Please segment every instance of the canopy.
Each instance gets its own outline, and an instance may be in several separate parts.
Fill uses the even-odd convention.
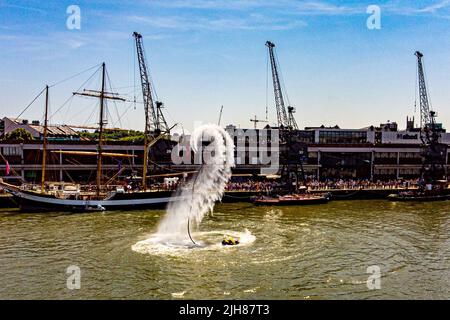
[[[58,150],[54,151],[50,151],[53,153],[66,154],[73,155],[92,156],[98,156],[98,152],[94,151],[93,152],[89,151],[69,151]],[[102,152],[102,156],[109,157],[118,157],[127,158],[138,157],[135,155],[128,154],[114,153],[106,152]]]

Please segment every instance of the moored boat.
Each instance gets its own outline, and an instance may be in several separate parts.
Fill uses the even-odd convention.
[[[263,196],[255,198],[252,202],[256,205],[262,205],[266,206],[275,205],[279,206],[286,205],[306,205],[323,204],[327,203],[330,199],[330,195],[328,194],[323,195],[301,194],[291,194],[289,195],[277,196],[271,197],[273,196]]]
[[[401,192],[397,194],[392,194],[388,196],[388,199],[392,201],[413,201],[420,202],[437,201],[441,201],[450,200],[450,190],[448,187],[448,182],[443,180],[435,181],[434,184],[421,185],[418,190],[414,190]]]
[[[422,195],[417,194],[407,195],[396,194],[392,194],[388,196],[388,199],[392,201],[415,201],[420,202],[437,201],[441,201],[450,200],[450,195],[426,195],[422,194]]]
[[[437,193],[412,191],[410,192],[402,192],[398,194],[392,194],[387,197],[391,201],[401,201],[406,202],[413,201],[418,202],[441,201],[450,200],[450,194],[441,193]]]
[[[0,181],[1,186],[11,194],[14,200],[22,211],[40,211],[57,211],[80,212],[94,212],[98,211],[146,209],[151,208],[164,208],[169,202],[178,200],[180,197],[172,196],[172,191],[159,192],[151,191],[129,192],[112,191],[98,199],[95,193],[85,193],[78,191],[67,191],[61,190],[42,193],[38,190],[28,190]]]

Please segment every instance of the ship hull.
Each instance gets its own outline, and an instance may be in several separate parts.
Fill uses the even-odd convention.
[[[254,204],[260,206],[288,206],[311,205],[324,204],[328,203],[329,199],[327,196],[317,196],[315,197],[291,197],[287,198],[283,197],[267,197],[257,198],[254,200]]]
[[[417,195],[417,196],[413,195],[409,196],[402,196],[398,195],[394,194],[396,195],[391,195],[387,198],[391,201],[408,202],[426,202],[439,201],[443,201],[450,200],[450,195],[445,195],[421,196]]]
[[[32,212],[84,212],[101,211],[124,210],[132,210],[165,208],[169,202],[176,201],[179,197],[171,197],[170,192],[166,193],[145,192],[139,193],[118,194],[109,199],[101,200],[88,200],[66,199],[61,199],[51,196],[35,194],[31,192],[16,191],[12,193],[15,201],[18,205],[21,211]]]

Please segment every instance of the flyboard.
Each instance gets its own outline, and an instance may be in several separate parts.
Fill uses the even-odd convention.
[[[225,234],[223,237],[222,244],[224,246],[235,246],[239,245],[240,241],[240,238],[229,234]],[[190,231],[190,214],[189,214],[188,218],[187,227],[187,232],[190,239],[193,244],[197,247],[202,246],[196,242],[193,238]],[[196,175],[193,185],[192,190],[192,199],[194,194],[195,189],[195,185],[197,181],[198,175]],[[194,201],[191,201],[190,209],[190,213],[192,212],[192,202]],[[200,172],[203,167],[203,163],[199,171]]]
[[[190,139],[189,146],[194,153],[198,153],[203,142],[209,142],[204,151],[214,151],[213,155],[206,159],[201,165],[196,176],[186,185],[180,185],[176,192],[178,200],[169,203],[164,216],[158,225],[157,231],[146,239],[138,242],[132,246],[132,250],[142,253],[147,253],[159,255],[181,255],[186,254],[185,249],[214,250],[223,247],[244,246],[254,242],[255,238],[248,230],[244,232],[233,232],[229,230],[193,232],[192,222],[197,226],[203,218],[214,206],[217,201],[221,199],[227,182],[232,176],[231,168],[234,164],[234,142],[226,131],[216,125],[204,125],[194,130]],[[205,141],[204,137],[208,137],[209,141]],[[209,163],[207,160],[215,161]]]

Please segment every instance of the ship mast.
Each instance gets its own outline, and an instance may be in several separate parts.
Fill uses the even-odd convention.
[[[99,198],[100,193],[102,178],[102,169],[103,147],[104,140],[103,138],[103,134],[105,122],[104,115],[105,99],[125,101],[125,99],[118,97],[116,93],[111,93],[105,92],[106,82],[106,69],[104,61],[102,64],[102,78],[101,91],[89,90],[85,90],[81,93],[74,92],[73,94],[76,95],[95,97],[100,98],[99,124],[99,137],[97,147],[97,167],[96,188],[97,186],[96,194]]]
[[[41,193],[44,193],[45,191],[46,168],[46,166],[47,146],[48,120],[48,113],[49,91],[49,87],[50,86],[46,85],[45,108],[44,130],[43,131],[43,148],[42,163],[41,184]]]
[[[98,147],[97,145],[98,150],[97,173],[96,181],[97,191],[97,196],[101,195],[100,194],[101,183],[102,175],[102,151],[103,139],[104,117],[104,105],[105,83],[105,64],[103,61],[102,68],[102,81],[101,90],[99,95],[100,101],[99,126],[99,132]]]

